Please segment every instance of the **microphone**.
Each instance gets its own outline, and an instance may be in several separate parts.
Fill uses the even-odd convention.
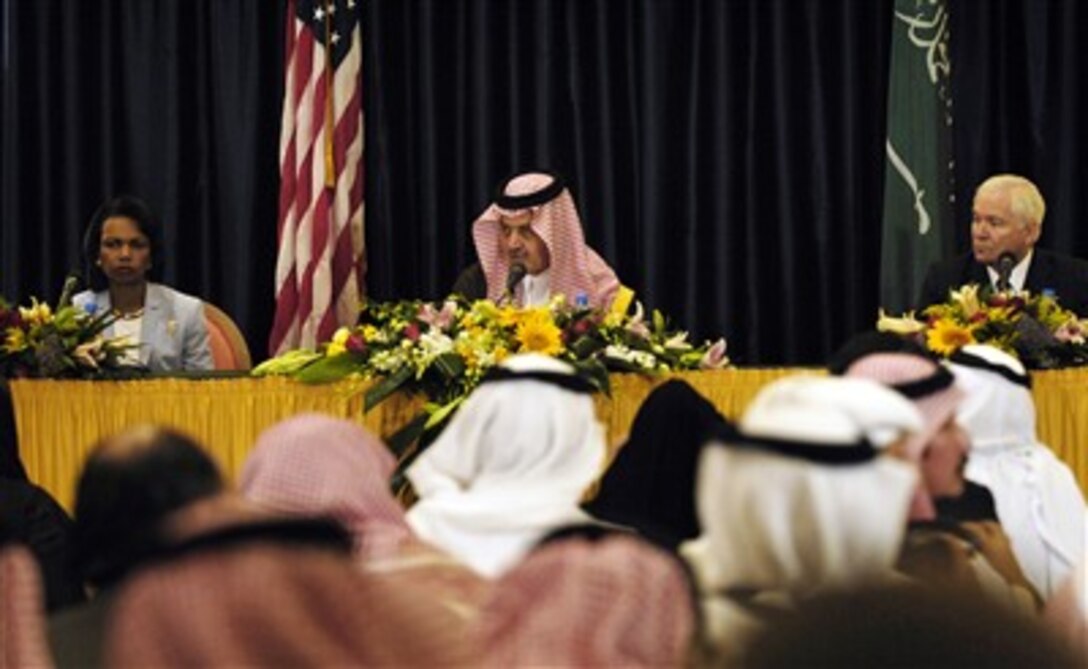
[[[995,268],[998,274],[997,287],[998,291],[1008,291],[1011,287],[1010,278],[1012,271],[1016,264],[1016,258],[1012,253],[1006,251],[1001,254],[998,259]]]
[[[70,272],[65,279],[58,302],[58,308],[71,305],[73,296],[81,279],[79,275],[74,272]]]
[[[527,269],[524,264],[519,262],[512,265],[509,270],[505,284],[505,297],[510,300],[513,296],[514,290],[527,273]]]

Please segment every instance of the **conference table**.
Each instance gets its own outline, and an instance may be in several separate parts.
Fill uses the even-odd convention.
[[[100,439],[135,424],[154,423],[173,427],[188,433],[205,446],[229,476],[235,478],[260,432],[283,419],[302,412],[320,412],[354,420],[380,436],[389,437],[421,411],[426,398],[398,392],[365,413],[362,398],[371,381],[353,378],[325,385],[307,385],[284,377],[203,377],[165,377],[118,381],[13,379],[10,384],[20,455],[30,479],[50,492],[68,511],[73,508],[75,484],[86,456]],[[672,377],[689,383],[728,417],[737,418],[761,387],[773,380],[790,374],[824,374],[821,368],[731,368],[722,370],[674,373],[667,375],[612,374],[610,396],[596,395],[596,409],[607,433],[611,457],[625,439],[639,405],[654,387]],[[1032,373],[1040,439],[1072,468],[1083,490],[1088,490],[1088,369],[1066,369]],[[314,443],[314,456],[320,457],[321,444]]]

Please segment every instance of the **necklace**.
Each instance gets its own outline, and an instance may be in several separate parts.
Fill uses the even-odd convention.
[[[119,319],[124,320],[134,320],[142,317],[145,309],[142,307],[134,311],[128,312],[122,312],[117,309],[112,309],[112,314]]]

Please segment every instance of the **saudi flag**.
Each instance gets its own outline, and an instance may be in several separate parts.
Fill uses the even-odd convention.
[[[946,0],[896,0],[892,35],[887,120],[886,162],[884,193],[881,271],[881,304],[887,311],[897,313],[913,307],[929,263],[952,254],[954,237],[952,206],[953,187],[952,130],[948,16]]]

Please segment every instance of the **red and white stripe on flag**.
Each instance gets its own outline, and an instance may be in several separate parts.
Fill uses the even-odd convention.
[[[298,347],[311,348],[329,339],[338,327],[355,323],[363,290],[364,260],[363,144],[364,140],[361,80],[362,53],[359,0],[289,0],[283,109],[280,143],[280,190],[278,228],[278,252],[275,277],[276,311],[268,348],[273,356]]]

